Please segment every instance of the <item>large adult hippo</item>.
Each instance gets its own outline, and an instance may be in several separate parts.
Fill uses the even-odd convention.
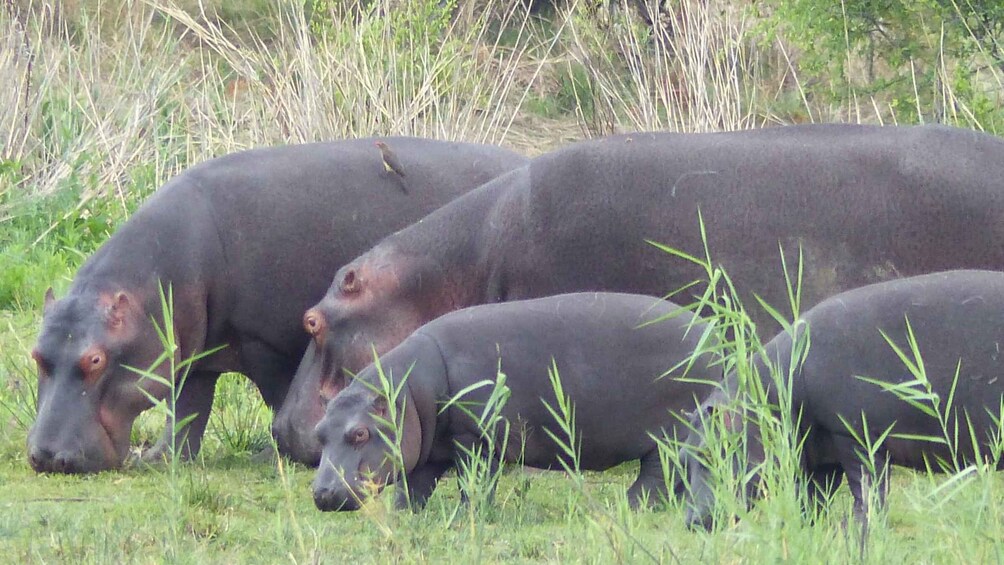
[[[582,293],[474,307],[455,312],[426,324],[381,358],[381,369],[402,389],[395,402],[404,422],[399,436],[378,428],[378,417],[388,419],[388,398],[381,393],[377,366],[366,367],[343,393],[331,401],[317,431],[324,451],[314,483],[314,501],[321,510],[356,510],[368,479],[383,485],[395,475],[390,448],[383,436],[399,441],[408,487],[398,491],[398,503],[423,505],[441,475],[483,442],[483,431],[470,414],[480,414],[493,389],[485,386],[463,393],[485,379],[493,381],[500,370],[511,393],[500,414],[510,424],[508,444],[503,453],[502,429],[489,432],[497,437],[492,460],[518,461],[537,468],[560,468],[567,455],[552,438],[568,440],[549,408],[559,406],[548,374],[552,364],[557,367],[563,392],[573,406],[580,468],[599,471],[629,460],[641,460],[639,476],[627,493],[633,507],[646,496],[651,500],[667,497],[669,489],[654,436],[685,436],[679,413],[694,408],[722,377],[712,355],[693,357],[707,328],[684,309],[650,296],[608,293]]]
[[[29,461],[36,471],[87,472],[117,467],[127,454],[132,421],[151,404],[141,389],[162,400],[169,393],[165,387],[139,377],[125,366],[147,368],[163,351],[151,319],[162,322],[158,283],[173,288],[178,361],[221,345],[226,349],[194,364],[177,402],[177,419],[196,416],[187,432],[187,452],[196,453],[211,410],[216,379],[221,372],[239,371],[253,379],[269,407],[279,406],[307,342],[300,321],[304,310],[322,296],[334,271],[383,237],[499,174],[526,163],[523,157],[497,147],[406,138],[386,138],[407,174],[409,193],[402,193],[399,176],[385,171],[380,150],[371,138],[246,151],[215,159],[187,170],[163,186],[81,267],[67,296],[57,301],[47,293],[42,329],[33,353],[39,369],[38,415],[28,437]],[[174,380],[165,362],[158,370],[163,377]]]
[[[1000,433],[999,419],[1004,393],[1001,351],[1004,333],[1004,273],[988,271],[950,271],[878,283],[833,296],[808,311],[790,332],[777,335],[753,361],[771,405],[778,406],[777,388],[770,367],[791,387],[791,414],[802,414],[796,439],[804,438],[801,463],[811,498],[821,503],[846,478],[854,499],[854,513],[860,520],[867,516],[868,496],[861,485],[877,485],[878,503],[883,505],[889,482],[889,464],[940,471],[939,461],[953,463],[953,451],[944,443],[912,438],[957,438],[954,462],[965,466],[992,455]],[[693,455],[705,449],[705,429],[713,417],[721,417],[727,429],[747,435],[751,483],[757,482],[753,468],[765,460],[755,419],[749,419],[743,429],[743,404],[734,402],[742,392],[735,374],[729,374],[723,387],[710,396],[694,416],[683,459],[689,478],[690,501],[686,519],[689,525],[712,527],[715,502],[707,468]],[[940,413],[947,417],[948,437],[939,420],[907,402],[890,388],[916,379],[890,341],[913,363],[917,363],[909,340],[912,332],[931,391],[937,395]],[[875,473],[862,463],[860,439],[865,437],[874,451]],[[926,392],[921,385],[912,386],[913,393]],[[983,455],[974,454],[974,441]],[[801,352],[791,355],[795,343]]]
[[[384,353],[426,321],[451,310],[477,304],[586,290],[605,290],[662,295],[707,276],[699,266],[659,251],[644,240],[658,241],[699,257],[704,256],[698,213],[703,217],[712,258],[728,271],[765,338],[779,330],[751,296],[755,293],[783,311],[788,299],[778,248],[783,245],[789,269],[795,270],[800,245],[806,266],[800,302],[806,308],[837,292],[879,280],[954,268],[1004,268],[1004,246],[986,244],[1004,238],[1004,140],[971,131],[938,126],[894,127],[815,125],[708,134],[634,134],[581,143],[535,158],[528,167],[506,174],[390,237],[340,270],[324,299],[305,314],[304,324],[314,339],[299,368],[287,400],[276,419],[276,438],[299,459],[316,463],[319,451],[311,434],[323,411],[323,401],[345,386],[340,370],[358,371],[371,360],[371,344]]]

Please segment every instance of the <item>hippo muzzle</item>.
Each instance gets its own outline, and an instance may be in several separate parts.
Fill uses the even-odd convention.
[[[684,452],[681,456],[681,463],[686,472],[688,491],[686,497],[685,523],[688,528],[695,529],[702,527],[706,530],[712,530],[714,525],[712,512],[715,502],[713,493],[708,483],[708,470],[694,455]]]
[[[342,469],[334,467],[327,459],[322,464],[313,483],[313,493],[315,504],[320,511],[354,511],[359,509],[363,500],[369,496],[370,490],[365,483],[364,479],[354,472],[346,472]],[[376,481],[377,490],[382,490],[383,481]]]
[[[313,467],[319,465],[321,450],[316,441],[312,439],[312,434],[301,433],[302,422],[297,422],[295,416],[281,420],[275,419],[271,428],[272,435],[275,440],[279,453],[297,462]]]
[[[29,433],[27,442],[29,463],[35,472],[66,473],[91,473],[120,467],[126,453],[120,453],[108,432],[102,424],[96,407],[90,402],[81,402],[80,392],[63,388],[47,387],[50,389],[40,391],[38,416]]]
[[[315,338],[308,347],[295,374],[286,398],[274,418],[271,430],[279,452],[295,461],[314,467],[318,465],[321,459],[322,448],[315,433],[315,427],[324,415],[327,402],[341,390],[331,383],[343,382],[344,378],[338,364],[331,360],[331,356],[323,347],[319,346]]]
[[[315,504],[318,509],[322,511],[357,511],[360,507],[360,499],[350,491],[343,489],[336,489],[325,487],[315,487],[313,494]]]

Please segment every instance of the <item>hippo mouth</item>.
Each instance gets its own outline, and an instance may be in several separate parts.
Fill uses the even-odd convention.
[[[341,366],[327,373],[325,377],[322,377],[319,386],[319,399],[322,407],[326,406],[327,403],[338,395],[344,387],[338,384],[346,382],[346,373]]]
[[[58,442],[48,441],[29,435],[28,448],[28,463],[36,473],[82,474],[95,473],[121,467],[125,461],[128,451],[132,420],[126,421],[102,406],[95,414],[89,414],[85,422],[76,422],[74,438]],[[44,433],[38,434],[44,437]]]
[[[315,488],[313,494],[316,507],[322,511],[355,511],[361,508],[363,502],[380,494],[388,484],[387,478],[368,471],[366,466],[367,471],[359,473],[351,486],[347,485],[349,481],[338,479],[342,484]],[[364,469],[365,464],[361,464],[360,469]]]
[[[92,440],[93,449],[89,450],[79,446],[71,449],[54,449],[46,447],[29,447],[28,460],[30,467],[38,473],[79,474],[95,473],[121,467],[125,459],[125,455],[120,456],[113,439],[109,431],[102,422],[95,430],[97,437]]]
[[[98,421],[101,429],[101,437],[102,449],[108,461],[113,462],[115,466],[119,466],[125,461],[128,454],[134,417],[125,421],[105,408],[100,408]],[[116,438],[116,431],[121,436],[117,442]]]
[[[361,499],[353,492],[339,491],[335,491],[325,488],[314,490],[314,498],[315,506],[321,511],[327,512],[332,511],[355,511],[359,509],[361,505]]]

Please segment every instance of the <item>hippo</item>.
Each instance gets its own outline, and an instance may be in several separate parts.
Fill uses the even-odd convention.
[[[779,381],[789,390],[791,415],[801,414],[796,434],[804,439],[800,463],[810,501],[820,506],[846,478],[854,499],[853,514],[866,526],[869,498],[862,485],[877,485],[877,503],[883,506],[889,486],[889,465],[939,471],[944,463],[953,471],[992,455],[1004,392],[1000,343],[1004,342],[1004,272],[962,270],[936,273],[873,284],[833,296],[806,312],[791,328],[772,339],[752,361],[766,394],[762,398],[777,407]],[[712,528],[715,503],[708,470],[696,456],[706,447],[705,430],[717,415],[727,430],[746,435],[750,484],[758,483],[754,468],[766,459],[755,418],[741,418],[744,404],[735,402],[743,392],[733,371],[691,418],[691,429],[680,457],[688,477],[687,525]],[[951,399],[951,406],[940,405],[950,433],[958,427],[958,450],[954,455],[947,445],[925,439],[946,437],[940,421],[904,400],[891,388],[917,379],[899,355],[916,364],[910,335],[919,351],[931,390],[941,399]],[[874,469],[862,464],[860,438],[875,446]],[[747,488],[747,493],[755,497],[757,488]]]
[[[397,137],[385,139],[408,174],[410,193],[402,194],[396,178],[386,172],[373,139],[338,141],[243,151],[191,167],[165,184],[80,267],[66,296],[57,300],[47,291],[41,331],[32,354],[39,370],[38,413],[28,437],[28,461],[37,472],[91,472],[119,467],[128,453],[131,422],[151,404],[144,392],[165,400],[170,388],[152,379],[141,379],[126,366],[148,369],[163,351],[153,320],[163,327],[160,288],[173,294],[176,363],[224,345],[223,349],[192,364],[176,403],[177,421],[195,417],[177,442],[183,455],[196,455],[211,409],[218,375],[237,370],[253,380],[268,407],[279,407],[308,339],[300,328],[303,311],[322,296],[335,270],[385,237],[452,199],[502,173],[525,164],[525,158],[499,147]],[[163,453],[171,438],[170,427],[151,455]],[[165,362],[157,370],[168,381],[175,379]]]
[[[784,312],[789,298],[779,247],[791,272],[801,259],[806,273],[801,289],[801,305],[807,308],[840,291],[891,278],[959,268],[1004,268],[1004,247],[985,244],[1004,238],[1004,140],[972,131],[940,126],[884,127],[832,124],[782,127],[727,133],[622,135],[574,144],[533,159],[528,166],[503,175],[391,236],[340,269],[325,297],[304,314],[304,325],[312,339],[276,419],[275,437],[299,460],[316,464],[320,451],[311,435],[325,404],[342,387],[338,371],[358,371],[370,361],[371,347],[385,353],[425,322],[447,312],[472,305],[582,291],[611,291],[662,295],[690,286],[675,299],[683,304],[702,289],[691,284],[708,278],[704,267],[656,248],[647,241],[662,243],[695,257],[706,257],[701,228],[702,219],[712,260],[729,274],[761,336],[768,339],[781,328],[753,296]]]
[[[641,460],[639,476],[627,492],[631,506],[666,498],[669,492],[655,437],[673,438],[678,426],[685,431],[682,411],[695,409],[700,397],[710,392],[723,376],[710,354],[694,356],[708,329],[687,310],[650,296],[611,293],[576,293],[529,300],[477,306],[453,312],[422,326],[379,360],[384,374],[402,388],[395,401],[404,423],[397,438],[378,422],[388,414],[388,397],[380,392],[378,368],[373,364],[362,370],[340,395],[331,400],[316,432],[324,454],[313,484],[314,501],[321,511],[358,509],[367,479],[382,485],[397,478],[386,437],[400,442],[407,487],[397,490],[397,506],[422,506],[441,475],[482,442],[482,433],[471,412],[479,412],[491,393],[490,387],[477,388],[457,399],[457,394],[502,372],[511,393],[501,412],[509,425],[508,448],[492,454],[492,461],[520,462],[536,468],[562,468],[564,453],[549,433],[567,441],[547,406],[558,407],[548,368],[554,366],[574,410],[576,442],[581,442],[579,464],[583,470],[603,470],[626,461]],[[450,400],[469,402],[466,412]]]

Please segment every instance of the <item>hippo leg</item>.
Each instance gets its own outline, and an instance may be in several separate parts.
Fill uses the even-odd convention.
[[[416,468],[407,475],[407,489],[399,483],[396,495],[395,506],[399,509],[409,508],[416,510],[423,508],[434,490],[439,479],[453,465],[450,463],[427,463]]]
[[[889,486],[890,467],[886,450],[879,446],[874,455],[874,469],[868,464],[862,461],[860,454],[860,447],[856,441],[848,437],[840,437],[834,439],[834,446],[837,452],[837,458],[845,475],[854,500],[853,513],[856,520],[862,527],[862,549],[867,538],[868,528],[868,518],[870,507],[872,488],[876,488],[874,501],[881,509],[884,505]]]
[[[664,471],[658,449],[654,449],[642,458],[638,477],[628,490],[627,495],[629,504],[632,509],[637,509],[646,498],[648,506],[652,506],[658,503],[666,501],[668,495]]]
[[[843,468],[838,465],[825,465],[812,470],[809,474],[806,486],[806,505],[803,509],[813,520],[823,510],[843,481],[844,473]]]
[[[190,459],[197,456],[213,404],[219,373],[204,371],[193,371],[188,376],[184,385],[179,393],[174,407],[175,417],[173,421],[180,422],[192,417],[191,423],[175,431],[172,425],[172,418],[168,416],[163,436],[154,446],[143,454],[143,460],[151,462],[161,460],[170,455],[170,445],[173,438],[175,442],[176,453],[183,459]]]
[[[496,457],[482,457],[480,461],[475,462],[466,454],[462,453],[457,456],[456,466],[458,473],[462,473],[462,469],[467,468],[476,468],[475,465],[481,466],[488,465],[487,474],[489,485],[488,500],[493,500],[497,484],[500,463]],[[470,502],[469,494],[461,482],[461,502],[466,505]],[[464,445],[458,440],[457,445]]]
[[[252,339],[244,339],[241,346],[240,355],[240,363],[246,374],[257,386],[264,402],[272,411],[276,410],[285,398],[290,384],[289,377],[294,374],[297,368],[295,362],[291,363],[288,357],[281,354],[264,342]]]

